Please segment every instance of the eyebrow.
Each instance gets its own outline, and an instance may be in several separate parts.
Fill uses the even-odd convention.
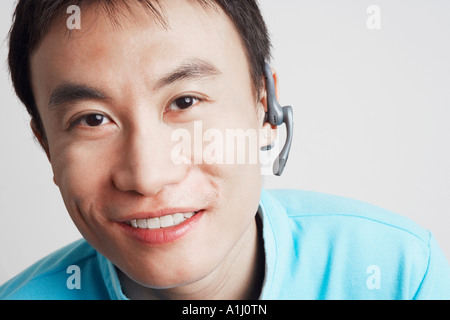
[[[203,60],[197,58],[193,58],[185,61],[168,74],[164,75],[158,80],[153,88],[156,91],[166,86],[178,81],[195,79],[196,78],[202,78],[211,77],[222,73],[217,68],[209,63]]]
[[[186,60],[183,62],[173,70],[160,76],[153,88],[155,92],[169,85],[179,81],[200,78],[212,77],[221,73],[216,67],[209,63],[200,59],[195,58]],[[51,93],[49,100],[49,107],[52,112],[60,108],[59,107],[80,101],[87,100],[105,100],[110,98],[106,93],[92,87],[82,84],[68,82],[60,85]]]
[[[49,100],[49,107],[52,112],[59,106],[66,104],[84,100],[104,100],[108,98],[106,94],[96,89],[82,84],[70,83],[63,83],[56,88],[52,93]]]

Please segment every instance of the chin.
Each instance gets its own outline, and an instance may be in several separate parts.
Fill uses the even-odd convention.
[[[191,284],[201,280],[208,276],[211,272],[211,270],[201,270],[197,267],[189,268],[190,270],[186,268],[179,269],[179,268],[174,270],[169,268],[163,270],[161,269],[156,270],[152,269],[142,272],[144,270],[140,269],[137,273],[135,269],[130,272],[123,272],[122,277],[124,276],[136,283],[144,287],[151,289],[159,289],[159,290],[176,288]],[[177,266],[183,265],[182,263],[178,263]]]

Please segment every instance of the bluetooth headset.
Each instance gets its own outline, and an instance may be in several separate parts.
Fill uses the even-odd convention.
[[[289,154],[293,137],[293,113],[291,105],[282,107],[277,100],[275,88],[274,78],[270,67],[266,62],[264,70],[267,96],[267,110],[264,122],[267,122],[273,126],[279,126],[284,123],[286,126],[286,141],[281,151],[273,165],[273,173],[278,176],[281,176],[286,164]],[[266,147],[266,151],[270,149],[270,147]]]

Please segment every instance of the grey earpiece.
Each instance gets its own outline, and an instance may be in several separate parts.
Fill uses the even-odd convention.
[[[275,175],[280,176],[284,170],[289,154],[293,137],[293,113],[291,105],[282,107],[279,103],[276,96],[274,79],[272,73],[270,66],[265,62],[265,80],[267,96],[267,111],[265,117],[265,122],[269,122],[272,126],[278,126],[285,123],[287,132],[286,137],[286,141],[282,149],[273,166],[273,171]]]

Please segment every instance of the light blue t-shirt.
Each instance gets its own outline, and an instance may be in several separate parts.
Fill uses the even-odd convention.
[[[259,213],[262,219],[265,254],[265,277],[260,299],[450,299],[450,266],[432,235],[408,219],[369,204],[345,198],[313,192],[290,190],[262,190]],[[36,263],[0,287],[0,299],[125,299],[114,265],[82,239],[59,250]]]

